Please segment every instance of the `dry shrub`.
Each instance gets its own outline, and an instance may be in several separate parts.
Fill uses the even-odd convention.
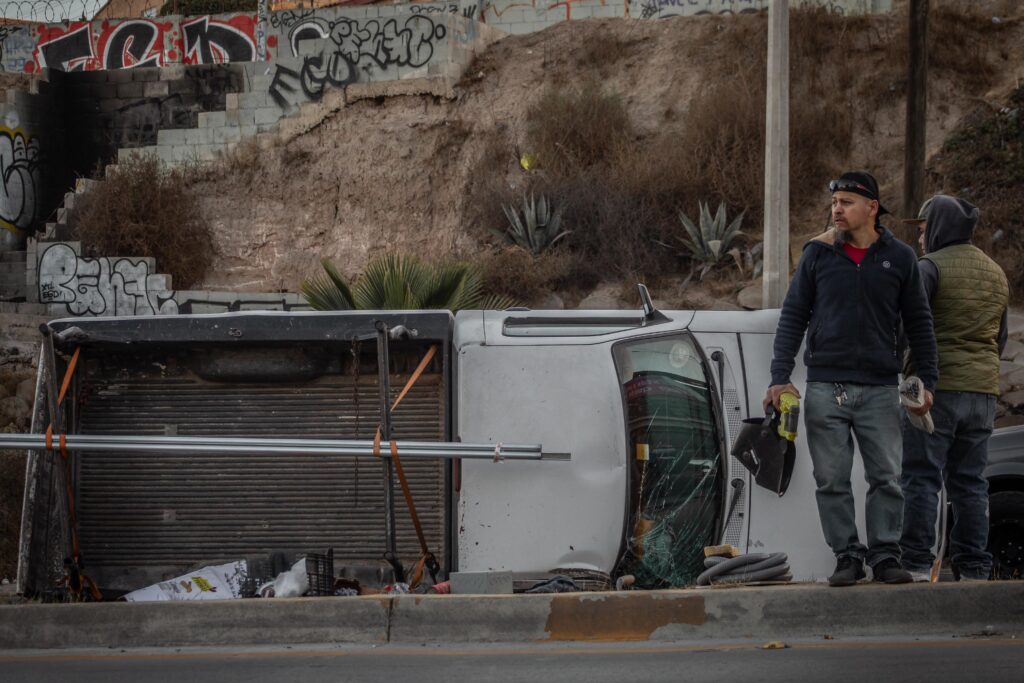
[[[175,288],[187,289],[199,283],[212,260],[212,234],[198,211],[197,199],[190,191],[190,173],[188,168],[168,168],[152,155],[130,156],[118,164],[116,173],[110,174],[90,192],[84,195],[76,208],[73,228],[75,239],[80,240],[87,255],[95,257],[154,257],[159,272],[171,274]]]
[[[530,108],[527,114],[529,152],[536,155],[545,169],[555,175],[564,176],[605,161],[610,152],[630,138],[633,130],[624,104],[619,94],[605,92],[595,80],[589,80],[576,87],[546,89],[539,101]]]
[[[479,260],[485,290],[492,294],[511,297],[528,305],[537,305],[553,290],[575,286],[572,269],[575,260],[566,249],[555,249],[535,257],[520,247],[506,247],[483,255]]]
[[[945,143],[940,153],[932,158],[929,168],[929,188],[934,191],[959,196],[979,206],[982,215],[975,237],[975,243],[990,253],[1006,272],[1009,279],[1014,300],[1019,301],[1024,292],[1024,192],[1024,117],[1024,85],[1012,92],[1006,107],[998,108],[983,106],[971,113]],[[993,240],[997,232],[1001,233],[999,239]]]

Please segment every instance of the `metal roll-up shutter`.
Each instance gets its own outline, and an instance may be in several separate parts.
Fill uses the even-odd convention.
[[[78,518],[83,555],[93,567],[165,567],[213,563],[280,550],[322,552],[330,546],[338,563],[378,563],[385,548],[383,464],[375,458],[319,456],[111,453],[79,453],[77,457]],[[264,436],[269,437],[372,439],[379,420],[379,399],[375,372],[357,376],[337,369],[303,381],[235,382],[204,380],[189,369],[185,350],[170,355],[143,353],[85,357],[79,376],[76,431],[83,434]],[[398,439],[445,440],[445,388],[439,365],[422,376],[393,415],[394,429]],[[406,459],[403,463],[430,548],[440,557],[446,545],[444,461]],[[407,566],[420,555],[419,546],[396,478],[397,547]],[[408,379],[407,363],[389,379],[395,396]]]

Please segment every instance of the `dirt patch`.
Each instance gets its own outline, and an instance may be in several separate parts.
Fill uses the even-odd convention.
[[[726,201],[730,211],[746,210],[745,228],[758,233],[762,201],[765,16],[744,15],[642,20],[617,19],[566,22],[537,33],[505,38],[483,53],[469,69],[451,102],[424,95],[360,101],[332,110],[313,131],[255,153],[244,173],[224,172],[200,181],[201,209],[211,225],[217,253],[203,286],[237,290],[294,290],[327,256],[350,278],[359,273],[371,257],[386,251],[406,251],[431,259],[493,255],[496,244],[492,231],[504,229],[498,198],[522,195],[535,182],[536,172],[523,170],[519,159],[531,149],[528,111],[548,93],[590,82],[620,99],[628,115],[628,131],[619,130],[634,161],[601,180],[584,171],[563,192],[577,195],[577,205],[601,211],[611,188],[626,188],[622,195],[645,198],[641,208],[672,217],[679,207],[695,215],[697,201]],[[798,236],[815,232],[826,222],[829,178],[847,167],[873,170],[889,203],[898,204],[902,189],[906,24],[904,16],[836,17],[819,11],[794,11],[791,29],[791,233]],[[965,113],[1024,73],[1024,29],[1019,22],[968,18],[939,8],[932,21],[933,53],[927,140],[929,152],[937,152]],[[612,255],[626,254],[631,265],[608,275],[623,279],[671,277],[689,269],[685,262],[653,244],[650,234],[673,226],[646,226],[646,212],[608,210],[604,223],[621,227],[617,233],[571,235],[565,245],[572,254],[588,236]],[[580,289],[596,284],[594,268],[571,267],[539,286],[563,286],[567,278]],[[508,286],[538,291],[535,277]],[[589,263],[595,251],[581,248]]]

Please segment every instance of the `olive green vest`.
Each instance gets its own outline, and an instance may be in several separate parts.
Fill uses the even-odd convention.
[[[931,302],[939,359],[939,378],[937,389],[942,390],[999,394],[999,365],[998,336],[1002,315],[1008,304],[1008,282],[1003,270],[979,249],[969,243],[945,247],[923,257],[934,263],[938,271],[938,286]]]

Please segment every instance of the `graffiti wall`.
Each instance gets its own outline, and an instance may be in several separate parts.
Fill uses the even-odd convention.
[[[3,27],[0,61],[3,70],[38,73],[44,68],[61,71],[89,71],[122,69],[180,64],[215,64],[231,62],[250,62],[256,59],[256,14],[216,15],[218,16],[144,18],[119,20],[85,21]]]
[[[116,257],[85,258],[79,254],[77,242],[38,243],[36,278],[38,301],[49,305],[49,314],[64,316],[116,316],[169,315],[189,313],[216,313],[246,310],[311,310],[304,299],[298,293],[246,293],[169,290],[169,276],[156,273],[153,259]]]
[[[299,42],[330,39],[337,47],[312,56],[304,73],[301,65],[292,77],[298,86],[305,77],[314,91],[323,83],[343,82],[353,77],[350,71],[369,65],[379,70],[404,59],[406,63],[423,62],[425,53],[436,50],[439,21],[446,15],[458,15],[514,34],[536,31],[565,20],[610,17],[661,18],[684,15],[729,14],[761,11],[767,7],[767,0],[454,0],[447,2],[380,4],[343,4],[327,8],[272,11],[267,22],[266,58],[294,56]],[[35,73],[44,68],[66,71],[119,69],[177,64],[213,64],[256,61],[259,48],[257,14],[227,14],[210,16],[119,19],[0,26],[0,70]],[[835,13],[852,14],[891,12],[893,0],[795,0],[790,4],[822,6]],[[398,17],[413,14],[424,21],[402,22]]]
[[[352,8],[302,13],[292,12],[273,23],[280,32],[279,51],[268,92],[273,101],[282,109],[287,109],[302,101],[319,100],[327,87],[340,87],[361,81],[390,80],[429,75],[428,65],[446,62],[448,55],[448,18],[443,14],[438,17],[423,14],[408,14],[387,18],[363,18],[352,15]]]
[[[21,250],[25,238],[41,227],[42,223],[56,208],[60,194],[60,180],[53,171],[64,166],[63,145],[63,129],[58,123],[52,89],[48,83],[36,84],[33,93],[29,93],[30,86],[27,82],[8,84],[6,93],[0,89],[0,229],[6,249]]]
[[[19,234],[30,232],[40,216],[42,193],[42,164],[40,140],[19,126],[17,121],[8,121],[0,127],[0,168],[3,172],[0,176],[0,227]],[[11,119],[12,115],[8,114],[7,119]],[[8,123],[14,123],[13,128]]]

